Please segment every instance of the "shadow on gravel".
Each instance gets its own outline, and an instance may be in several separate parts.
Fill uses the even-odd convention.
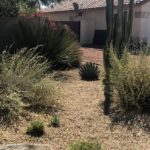
[[[62,107],[61,106],[53,107],[47,107],[47,108],[40,106],[27,106],[23,108],[26,109],[24,110],[31,112],[37,113],[38,114],[42,114],[40,113],[44,114],[42,113],[52,115],[58,112],[59,111],[63,111]]]
[[[130,130],[137,128],[137,129],[141,129],[146,132],[149,133],[150,133],[150,112],[139,112],[135,110],[133,111],[124,112],[120,110],[119,111],[117,107],[115,107],[110,109],[110,112],[108,116],[111,120],[111,122],[109,126],[110,126],[110,129],[114,129],[112,128],[118,125],[121,125],[124,129],[124,127]],[[100,106],[104,111],[104,103],[101,103]]]
[[[111,122],[110,126],[112,129],[115,125],[119,125],[119,124],[123,126],[124,127],[126,127],[131,130],[134,128],[139,128],[145,131],[145,132],[149,132],[150,134],[150,115],[149,113],[145,114],[147,113],[134,112],[136,111],[132,112],[125,112],[117,111],[114,109],[113,111],[112,109],[109,115],[110,119],[111,117]]]
[[[72,76],[70,75],[68,75],[60,71],[56,72],[54,75],[54,79],[57,81],[63,81],[61,82],[66,81],[72,78]]]

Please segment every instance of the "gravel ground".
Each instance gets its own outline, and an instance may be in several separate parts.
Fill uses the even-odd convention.
[[[28,113],[19,119],[20,121],[11,127],[5,129],[1,129],[0,134],[0,138],[1,144],[24,143],[48,144],[52,146],[56,150],[66,150],[68,147],[68,145],[75,141],[83,139],[83,140],[87,139],[97,141],[102,144],[103,150],[150,150],[150,134],[145,132],[141,129],[130,130],[120,125],[117,125],[112,128],[110,128],[111,121],[110,117],[103,114],[102,103],[103,105],[103,91],[101,81],[97,81],[91,82],[81,81],[78,75],[78,70],[73,70],[71,71],[66,71],[61,73],[60,87],[62,88],[63,92],[61,103],[61,109],[58,110],[57,113],[60,117],[60,121],[61,123],[59,128],[48,127],[50,120],[51,114],[39,114],[32,112]],[[46,133],[43,137],[39,138],[34,138],[29,136],[25,134],[27,126],[28,126],[31,120],[43,120],[46,125]]]

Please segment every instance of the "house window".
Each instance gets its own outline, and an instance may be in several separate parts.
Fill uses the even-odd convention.
[[[149,13],[145,12],[135,12],[135,18],[148,18],[149,17]]]

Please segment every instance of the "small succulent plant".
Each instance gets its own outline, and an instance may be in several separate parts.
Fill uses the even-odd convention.
[[[43,122],[37,121],[34,121],[30,123],[32,124],[27,128],[27,134],[28,134],[32,136],[37,136],[38,137],[43,135],[44,133],[44,126]]]
[[[51,120],[51,126],[55,127],[59,127],[60,125],[60,120],[58,116],[56,115],[54,115]]]
[[[87,141],[77,141],[77,142],[72,144],[70,150],[101,150],[101,145],[98,143]]]
[[[99,66],[94,63],[89,62],[84,64],[80,67],[79,72],[80,76],[82,80],[93,81],[94,80],[98,80],[99,79],[100,71],[98,67]]]

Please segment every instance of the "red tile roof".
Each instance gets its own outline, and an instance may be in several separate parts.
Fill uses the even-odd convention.
[[[59,12],[66,11],[70,11],[74,10],[73,3],[77,3],[78,4],[80,9],[84,9],[99,8],[106,7],[106,0],[65,0],[60,3],[57,3],[50,6],[45,9],[41,10],[44,12]],[[135,3],[140,3],[144,1],[145,0],[135,0]],[[128,4],[129,2],[129,0],[124,0],[125,2],[123,3]],[[117,5],[118,1],[119,0],[114,0],[115,5]]]

